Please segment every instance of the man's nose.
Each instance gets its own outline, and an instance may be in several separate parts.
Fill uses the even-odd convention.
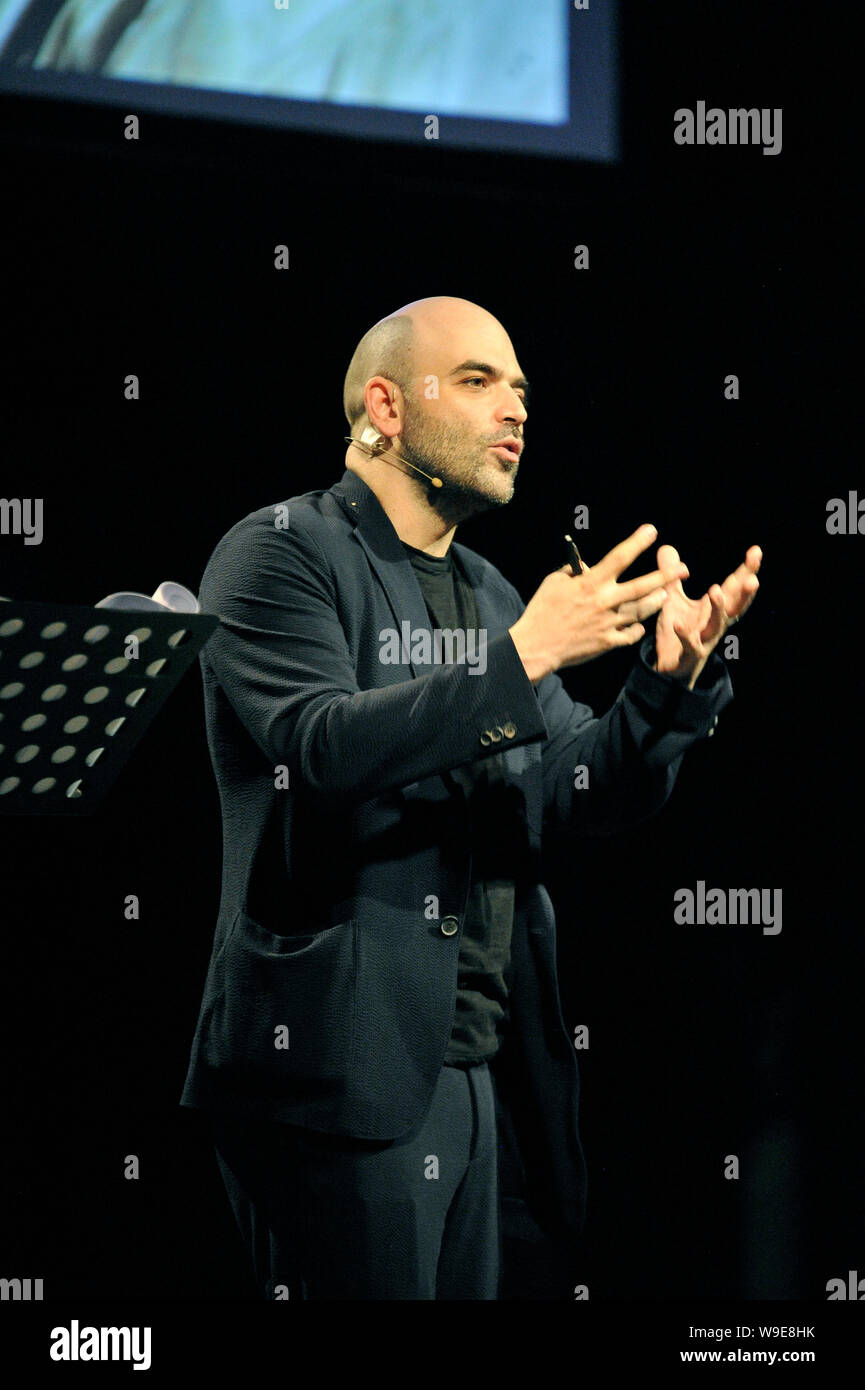
[[[504,401],[500,412],[503,419],[508,421],[512,421],[518,424],[522,424],[527,418],[527,410],[523,400],[512,391],[509,397]]]

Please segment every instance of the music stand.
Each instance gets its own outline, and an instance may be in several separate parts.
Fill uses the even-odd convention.
[[[19,814],[92,814],[110,790],[142,736],[220,622],[216,615],[150,609],[135,610],[8,600],[0,604],[0,812]]]

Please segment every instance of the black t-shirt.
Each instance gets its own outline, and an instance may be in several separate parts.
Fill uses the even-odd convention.
[[[494,1056],[502,1042],[502,1026],[506,1021],[515,889],[507,833],[497,833],[506,818],[503,799],[502,754],[494,754],[451,770],[450,776],[465,789],[471,826],[472,874],[460,944],[456,1006],[452,1030],[444,1060],[447,1065],[472,1065]],[[403,543],[419,582],[434,627],[471,632],[480,626],[472,588],[463,570],[450,551],[443,557],[436,557]],[[467,650],[477,653],[477,644]]]

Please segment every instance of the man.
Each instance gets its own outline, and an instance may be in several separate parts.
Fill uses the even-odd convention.
[[[499,1155],[508,1156],[533,1219],[562,1249],[572,1249],[583,1225],[585,1167],[577,1133],[578,1071],[557,994],[554,911],[538,872],[542,832],[552,826],[601,835],[641,821],[667,801],[685,750],[709,732],[732,695],[727,669],[713,648],[757,592],[760,549],[698,601],[686,598],[680,581],[687,571],[669,544],[657,551],[658,569],[624,583],[617,578],[652,542],[654,529],[643,526],[592,567],[548,574],[527,606],[496,568],[453,538],[461,520],[511,500],[524,441],[528,386],[503,325],[470,301],[443,296],[417,301],[379,322],[360,341],[347,373],[343,403],[352,432],[341,482],[250,514],[223,537],[207,566],[199,599],[223,620],[202,654],[208,737],[222,804],[224,839],[222,903],[182,1104],[212,1111],[219,1166],[261,1290],[268,1298],[496,1299],[501,1281]],[[568,697],[555,670],[640,641],[639,656],[616,704],[602,719]],[[588,787],[574,788],[576,767],[588,768]],[[658,613],[655,641],[645,637],[645,620]]]

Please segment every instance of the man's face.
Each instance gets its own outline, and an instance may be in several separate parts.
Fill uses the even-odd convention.
[[[399,437],[399,453],[425,471],[443,479],[441,490],[428,489],[431,503],[455,522],[512,499],[527,412],[525,403],[528,387],[505,331],[491,318],[459,331],[439,334],[418,345],[411,399],[406,402],[403,428]],[[511,448],[494,447],[509,438]],[[438,396],[425,397],[437,384]]]

